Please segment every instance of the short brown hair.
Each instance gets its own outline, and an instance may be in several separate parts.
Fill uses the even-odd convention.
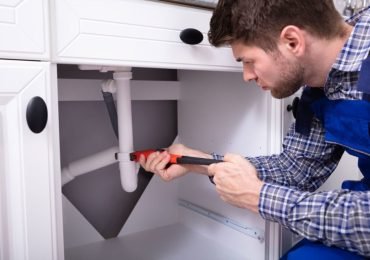
[[[241,41],[246,44],[258,46],[265,50],[274,51],[277,46],[277,40],[282,29],[288,25],[294,25],[309,32],[314,35],[323,38],[330,39],[339,36],[343,33],[342,23],[342,18],[336,9],[332,0],[219,0],[218,4],[214,11],[213,15],[210,22],[210,30],[208,34],[210,43],[216,47],[233,43],[235,41]]]

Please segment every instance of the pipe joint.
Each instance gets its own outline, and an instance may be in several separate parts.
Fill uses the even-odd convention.
[[[104,80],[101,85],[103,93],[104,92],[108,92],[114,94],[117,92],[117,88],[115,83],[114,80],[108,79],[110,80]]]
[[[118,161],[121,162],[131,162],[130,157],[130,153],[120,152],[116,154],[117,158]]]
[[[117,71],[113,73],[113,79],[118,81],[121,80],[131,80],[132,78],[132,72],[130,71]]]

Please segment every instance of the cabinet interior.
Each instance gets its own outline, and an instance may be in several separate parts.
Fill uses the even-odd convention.
[[[235,229],[193,209],[181,205],[180,200],[185,200],[205,210],[246,226],[264,236],[265,222],[255,214],[224,203],[218,196],[214,186],[206,176],[190,173],[186,176],[175,181],[165,182],[147,173],[143,173],[139,189],[133,193],[125,193],[120,186],[118,165],[112,165],[78,177],[63,187],[63,222],[65,253],[66,259],[121,259],[218,259],[249,259],[250,250],[254,251],[254,259],[264,257],[265,242]],[[180,90],[177,98],[146,100],[145,93],[132,99],[134,138],[134,145],[137,150],[166,147],[175,141],[182,142],[192,147],[206,151],[222,153],[227,151],[242,152],[268,152],[268,131],[266,126],[268,119],[255,116],[252,111],[258,109],[262,113],[268,113],[262,104],[269,102],[268,96],[260,93],[254,86],[245,86],[239,73],[222,73],[199,71],[185,71],[133,68],[133,81],[132,88],[144,82],[149,92],[151,83],[177,82]],[[117,140],[114,134],[103,102],[97,98],[89,99],[93,95],[87,94],[79,100],[68,100],[68,93],[61,88],[73,89],[72,83],[76,88],[85,80],[95,86],[92,91],[98,91],[96,82],[112,77],[110,73],[101,73],[97,71],[79,71],[74,65],[63,65],[58,68],[59,107],[61,166],[62,168],[72,161],[117,144]],[[262,143],[250,142],[264,135]],[[245,98],[245,102],[229,103],[235,100]],[[246,134],[252,125],[257,130]],[[220,99],[227,101],[221,104]],[[237,140],[243,135],[243,140]]]

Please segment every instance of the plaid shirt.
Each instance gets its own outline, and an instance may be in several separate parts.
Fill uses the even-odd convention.
[[[309,136],[303,136],[295,131],[295,124],[292,125],[283,143],[283,152],[277,155],[248,158],[258,171],[259,178],[265,182],[260,194],[259,209],[261,216],[265,219],[277,222],[288,228],[294,232],[311,240],[318,241],[330,246],[334,245],[370,257],[370,191],[364,192],[358,192],[346,190],[337,190],[321,192],[315,192],[326,180],[335,169],[343,153],[343,149],[336,145],[326,143],[324,137],[324,130],[320,122],[314,118]],[[368,56],[370,49],[370,8],[366,8],[362,12],[347,20],[349,24],[354,25],[354,30],[338,57],[329,74],[324,88],[326,96],[330,99],[349,99],[353,100],[362,98],[362,93],[356,89],[359,71],[363,60]]]

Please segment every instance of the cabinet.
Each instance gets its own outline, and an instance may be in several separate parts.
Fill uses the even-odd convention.
[[[56,259],[58,248],[57,233],[58,219],[57,212],[61,210],[57,208],[60,195],[54,184],[58,182],[58,143],[54,138],[56,129],[52,127],[58,124],[54,121],[56,111],[52,103],[56,96],[52,89],[55,66],[48,63],[38,62],[6,61],[2,60],[0,64],[0,100],[1,134],[0,138],[1,152],[0,176],[1,180],[0,189],[1,207],[0,211],[2,248],[1,253],[2,259]],[[34,97],[40,97],[46,104],[48,111],[48,120],[45,129],[37,134],[31,131],[27,123],[26,115],[29,102]]]
[[[0,58],[13,59],[45,60],[49,58],[49,28],[48,5],[48,0],[4,0],[0,2],[0,35],[2,35],[0,43]]]
[[[181,7],[148,1],[126,1],[110,0],[106,1],[62,0],[49,1],[26,0],[22,1],[5,1],[0,11],[8,16],[1,16],[0,28],[8,38],[0,44],[0,97],[0,260],[15,259],[91,259],[95,258],[128,259],[276,259],[278,254],[278,228],[253,214],[226,204],[219,199],[213,186],[205,176],[190,175],[169,185],[156,178],[152,180],[132,211],[129,218],[116,239],[104,240],[78,210],[61,192],[61,165],[58,100],[57,92],[62,86],[57,81],[57,64],[81,64],[126,66],[133,67],[177,69],[179,79],[174,85],[179,87],[176,95],[179,140],[191,146],[221,153],[231,150],[242,154],[275,152],[280,148],[280,104],[255,89],[244,86],[239,65],[233,60],[230,48],[217,49],[210,46],[206,39],[210,11]],[[31,132],[27,122],[27,107],[32,97],[39,97],[44,101],[48,112],[46,127],[39,133]],[[186,28],[197,28],[204,35],[204,40],[197,46],[186,45],[179,40],[179,33]],[[238,105],[238,112],[233,112],[229,105],[230,101]],[[219,127],[220,115],[224,115],[226,121]],[[253,126],[260,130],[245,135]],[[150,90],[154,85],[144,85],[140,88]],[[252,111],[262,113],[266,117],[257,117]],[[242,101],[245,94],[249,97],[247,104]],[[249,144],[256,139],[262,139],[261,143]],[[76,92],[80,84],[74,84],[72,89]],[[15,11],[20,19],[11,19]],[[4,59],[22,59],[23,61],[9,61]],[[151,99],[162,99],[153,95]],[[235,230],[235,222],[240,230]],[[97,142],[98,137],[90,142]],[[147,245],[143,251],[142,244]]]
[[[168,184],[155,177],[151,180],[116,238],[106,240],[95,230],[87,219],[85,208],[78,211],[70,197],[63,199],[65,253],[66,259],[74,260],[81,259],[158,259],[274,259],[278,258],[277,230],[254,213],[228,205],[220,200],[213,186],[205,176],[191,174]],[[221,153],[232,151],[236,153],[253,155],[270,153],[280,148],[279,134],[280,120],[273,111],[279,110],[280,102],[272,99],[268,93],[264,93],[251,84],[246,86],[240,73],[222,72],[188,71],[178,70],[178,79],[179,95],[171,97],[177,102],[178,139],[185,144],[199,149]],[[72,157],[72,151],[76,150],[85,156],[95,150],[96,146],[106,144],[92,144],[80,140],[94,131],[107,121],[91,102],[86,103],[70,96],[65,89],[73,90],[77,93],[86,84],[99,93],[99,81],[82,79],[76,80],[60,79],[59,86],[62,102],[60,109],[61,137],[64,141],[61,151],[61,157]],[[114,169],[110,168],[93,173],[95,177],[85,176],[77,183],[70,183],[75,190],[79,190],[78,185],[89,190],[87,195],[96,205],[103,194],[98,191],[105,182],[103,177],[97,182],[98,174],[107,178]],[[151,136],[153,128],[160,132],[167,127],[155,125],[150,126],[140,123],[144,135]],[[111,134],[108,124],[107,130],[96,135],[108,138]],[[82,114],[82,109],[94,114],[96,119],[86,119],[88,113]],[[235,230],[235,226],[227,225],[228,221],[244,228],[243,232]],[[98,184],[96,189],[88,188],[93,178]],[[221,223],[215,219],[213,214],[224,217],[225,223]],[[138,88],[144,82],[133,82],[132,88]],[[162,120],[165,125],[166,120],[159,116],[152,121]],[[71,127],[80,134],[73,137]],[[111,210],[106,208],[105,215],[109,215]],[[116,206],[114,211],[121,211],[120,206]],[[134,108],[133,113],[135,119],[138,114]],[[144,99],[136,96],[134,101]],[[90,211],[100,212],[96,207]],[[112,203],[106,198],[105,204]],[[91,98],[95,95],[85,94]],[[91,129],[88,134],[85,129]],[[157,97],[159,103],[162,98]],[[141,116],[148,115],[148,111]],[[249,231],[256,232],[256,236]],[[78,111],[73,114],[69,111]],[[70,187],[65,187],[71,192]],[[188,204],[184,206],[183,201]]]
[[[150,1],[124,0],[91,1],[85,0],[55,0],[56,22],[56,49],[53,55],[58,62],[65,63],[77,63],[118,65],[146,67],[188,69],[240,71],[240,66],[233,60],[230,48],[222,48],[218,49],[211,47],[207,39],[207,34],[209,27],[210,11],[185,7]],[[196,45],[186,45],[180,39],[181,31],[188,28],[194,28],[204,35],[203,41]]]
[[[124,227],[115,239],[104,240],[71,202],[61,194],[61,164],[58,102],[65,101],[56,93],[64,87],[61,80],[57,83],[57,65],[62,64],[177,69],[178,81],[168,87],[178,86],[171,98],[177,101],[178,136],[181,142],[199,149],[222,153],[230,151],[248,155],[279,153],[283,129],[282,123],[285,116],[281,102],[242,82],[240,65],[233,60],[230,48],[212,48],[207,41],[208,22],[211,15],[209,11],[144,0],[52,0],[5,0],[0,2],[0,34],[5,35],[0,42],[0,155],[0,260],[74,259],[196,259],[277,259],[279,255],[279,226],[266,222],[254,214],[228,205],[221,201],[207,178],[190,174],[186,177],[172,183],[165,183],[154,177],[132,211]],[[33,97],[41,97],[49,111],[46,127],[39,133],[30,132],[26,117],[28,104]],[[99,90],[100,81],[71,82],[69,96],[77,101],[95,87]],[[199,45],[185,45],[178,36],[185,28],[194,28],[200,31],[204,38]],[[168,85],[162,82],[154,84],[138,82],[132,85],[141,89],[145,92]],[[234,229],[236,224],[247,230],[247,234]],[[162,100],[156,94],[143,99]],[[76,98],[80,86],[85,87]],[[16,59],[24,61],[10,61],[4,59]],[[90,143],[98,142],[97,138]]]

